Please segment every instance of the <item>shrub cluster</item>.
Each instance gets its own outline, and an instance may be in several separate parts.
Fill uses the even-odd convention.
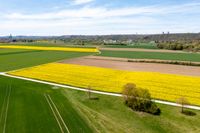
[[[124,97],[125,103],[126,105],[136,111],[140,111],[145,112],[156,115],[158,115],[162,112],[161,111],[153,101],[152,103],[151,96],[148,90],[139,88],[137,88],[135,84],[129,83],[125,85],[124,88],[123,92],[122,92]]]

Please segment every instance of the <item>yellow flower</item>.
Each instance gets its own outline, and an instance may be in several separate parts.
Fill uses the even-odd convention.
[[[200,105],[200,77],[196,77],[179,75],[169,74],[165,74],[153,72],[142,72],[126,71],[118,70],[103,68],[87,66],[74,65],[70,64],[52,63],[43,65],[16,71],[10,73],[10,74],[20,76],[37,79],[48,81],[80,87],[87,88],[89,85],[92,89],[99,90],[109,92],[121,93],[123,86],[127,83],[135,83],[139,87],[144,88],[149,90],[153,98],[158,99],[170,101],[176,101],[176,99],[182,96],[187,98],[192,104]]]
[[[62,47],[47,47],[31,46],[25,46],[9,45],[0,45],[0,48],[16,49],[22,49],[37,50],[41,50],[56,51],[61,51],[76,52],[99,52],[99,50],[95,48],[78,48]]]

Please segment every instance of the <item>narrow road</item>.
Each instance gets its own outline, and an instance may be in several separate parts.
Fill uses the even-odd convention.
[[[83,88],[68,86],[69,85],[64,85],[50,82],[38,80],[27,78],[16,76],[10,75],[3,72],[1,72],[0,75],[8,77],[20,79],[34,82],[45,84],[55,86],[64,88],[68,88],[74,90],[84,91],[87,92],[88,90]],[[122,97],[122,94],[121,94],[106,92],[91,90],[92,93],[107,95],[112,96]],[[157,103],[168,105],[180,107],[182,105],[175,103],[166,101],[158,100],[151,100]],[[188,105],[184,107],[186,108],[198,110],[200,110],[200,106],[196,106]]]

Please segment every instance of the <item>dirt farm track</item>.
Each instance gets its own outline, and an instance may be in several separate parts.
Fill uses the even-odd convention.
[[[94,66],[99,67],[116,69],[120,70],[139,71],[156,72],[172,74],[184,75],[193,76],[200,76],[200,67],[190,66],[177,65],[167,64],[149,63],[141,63],[129,62],[113,60],[104,59],[104,57],[100,57],[89,56],[85,57],[84,57],[72,59],[62,61],[59,63],[75,64],[79,65]]]

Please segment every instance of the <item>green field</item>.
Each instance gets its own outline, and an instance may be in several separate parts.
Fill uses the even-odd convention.
[[[169,60],[186,61],[199,62],[200,62],[200,54],[196,53],[173,53],[157,52],[149,52],[133,51],[110,51],[104,50],[106,51],[101,51],[101,54],[97,56],[114,57],[124,58],[137,59],[152,59]]]
[[[48,51],[32,50],[28,50],[10,49],[0,49],[0,72],[5,71],[13,70],[22,68],[26,67],[30,67],[33,66],[47,63],[65,59],[72,58],[89,55],[90,53],[71,52],[53,51]]]
[[[7,133],[42,133],[46,132],[51,133],[57,133],[61,131],[61,129],[66,133],[66,130],[64,125],[61,120],[57,113],[57,117],[62,128],[60,129],[59,125],[44,95],[46,94],[50,96],[53,102],[57,108],[68,129],[71,132],[92,132],[92,130],[85,121],[73,107],[69,99],[63,96],[58,90],[54,90],[51,86],[30,82],[0,76],[0,80],[1,84],[0,89],[0,98],[1,118],[0,127],[1,133],[5,129]],[[52,109],[56,112],[56,108]],[[53,107],[53,103],[51,106]]]
[[[151,43],[134,43],[136,44],[124,45],[104,45],[104,47],[111,48],[134,48],[149,49],[158,49],[156,45],[157,44]]]
[[[200,131],[200,112],[196,110],[197,116],[186,116],[180,113],[180,108],[163,105],[157,105],[162,109],[162,113],[159,117],[144,113],[134,112],[124,105],[122,98],[103,95],[94,94],[91,96],[99,98],[98,100],[89,100],[85,92],[76,91],[67,89],[52,87],[52,86],[16,79],[0,76],[0,99],[1,114],[0,131],[1,133],[5,127],[6,133],[42,133],[46,132],[51,133],[56,133],[61,132],[57,121],[44,95],[45,94],[49,95],[55,104],[64,122],[71,133],[83,132],[85,133],[94,132],[133,133],[131,132],[140,133],[163,133],[167,132],[176,133],[190,132],[197,133]],[[56,114],[63,130],[66,129],[64,125]],[[7,118],[5,122],[5,117]]]
[[[3,56],[1,55],[6,55],[11,53],[15,54],[18,53],[29,52],[34,50],[29,50],[15,49],[0,49],[0,55]]]

